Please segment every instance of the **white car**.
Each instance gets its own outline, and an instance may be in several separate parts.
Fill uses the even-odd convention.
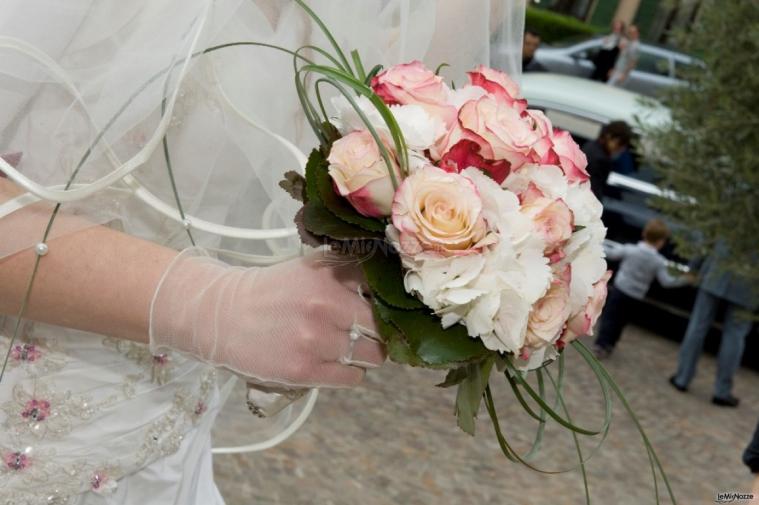
[[[655,96],[660,89],[683,83],[682,78],[686,70],[695,66],[704,67],[702,62],[685,54],[666,48],[644,43],[640,43],[638,64],[624,84],[624,88],[651,96]],[[550,72],[583,77],[588,77],[593,73],[594,67],[592,60],[601,47],[602,38],[595,38],[564,46],[548,46],[539,48],[536,52],[534,59]]]

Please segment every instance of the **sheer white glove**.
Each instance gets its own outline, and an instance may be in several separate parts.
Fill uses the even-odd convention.
[[[385,359],[384,346],[377,342],[370,304],[359,295],[360,271],[356,266],[331,267],[321,263],[323,255],[319,253],[266,268],[250,268],[232,267],[202,254],[202,249],[189,249],[182,252],[171,264],[159,284],[151,305],[150,324],[150,344],[152,352],[159,353],[166,348],[190,354],[199,359],[230,370],[260,384],[278,384],[290,387],[343,387],[356,385],[362,380],[366,368],[378,367]]]

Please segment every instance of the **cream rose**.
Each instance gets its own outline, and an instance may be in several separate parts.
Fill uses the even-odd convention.
[[[385,217],[391,214],[394,191],[392,182],[387,165],[380,153],[380,149],[371,134],[367,131],[355,131],[334,142],[328,159],[329,165],[329,173],[339,193],[348,200],[355,209],[363,215],[370,217]],[[399,170],[395,160],[391,158],[391,162],[396,175],[396,179],[400,181]]]
[[[568,264],[554,279],[546,294],[533,305],[528,321],[525,343],[530,349],[536,349],[554,342],[561,334],[563,328],[570,314],[570,307],[569,302],[571,271]]]
[[[479,242],[487,236],[487,227],[482,214],[482,202],[476,187],[469,178],[459,174],[446,172],[439,168],[430,165],[422,168],[406,178],[396,192],[392,207],[392,223],[399,233],[399,242],[402,253],[413,255],[426,251],[446,256],[469,254],[479,251]]]
[[[568,343],[580,336],[588,335],[592,336],[594,327],[603,309],[607,295],[607,285],[611,275],[611,271],[606,271],[602,277],[594,284],[592,294],[583,310],[579,313],[575,315],[568,321],[567,330],[562,337],[563,344]]]
[[[563,258],[562,248],[572,235],[574,226],[572,211],[562,199],[553,200],[544,196],[542,192],[530,181],[527,189],[522,195],[522,203],[521,212],[525,214],[531,218],[535,229],[545,242],[545,248],[544,252],[554,263]]]

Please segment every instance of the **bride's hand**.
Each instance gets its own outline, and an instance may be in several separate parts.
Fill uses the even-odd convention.
[[[356,385],[362,380],[366,368],[378,367],[385,359],[384,347],[377,342],[370,304],[359,295],[360,270],[354,265],[331,267],[322,263],[320,253],[266,268],[247,269],[229,266],[205,256],[197,256],[197,249],[181,253],[167,271],[158,288],[151,307],[150,338],[154,352],[167,348],[189,353],[202,360],[227,368],[256,382],[283,384],[289,386],[315,386],[342,387]]]

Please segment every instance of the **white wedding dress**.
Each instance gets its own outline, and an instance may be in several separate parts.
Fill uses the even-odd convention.
[[[84,217],[81,227],[100,223],[178,249],[190,246],[190,239],[232,261],[267,265],[300,253],[291,225],[296,205],[277,185],[284,172],[299,167],[304,153],[315,144],[299,111],[292,74],[292,58],[284,53],[248,45],[221,48],[203,56],[201,50],[236,41],[259,41],[294,49],[309,43],[330,48],[317,26],[290,0],[5,0],[0,15],[0,154],[22,153],[15,172],[3,161],[0,168],[28,190],[42,187],[59,191],[75,173],[74,191],[99,185],[99,180],[131,163],[135,166],[92,195],[63,203],[62,211]],[[24,320],[9,352],[8,367],[0,385],[0,505],[224,504],[213,482],[210,430],[234,380],[206,365],[177,354],[153,356],[144,345]],[[524,2],[408,0],[321,0],[308,2],[348,49],[359,48],[368,68],[421,58],[433,67],[445,60],[460,80],[469,66],[488,62],[489,38],[519,47]],[[0,258],[36,245],[44,230],[23,227],[24,200],[0,201]],[[17,319],[0,315],[0,359],[8,349]],[[517,73],[520,54],[516,53],[498,66]],[[164,135],[176,186],[174,192],[161,139]],[[51,238],[75,231],[53,227]],[[180,222],[176,194],[189,223]],[[492,17],[511,19],[510,23],[491,26]],[[251,438],[257,434],[256,419],[251,417]]]

